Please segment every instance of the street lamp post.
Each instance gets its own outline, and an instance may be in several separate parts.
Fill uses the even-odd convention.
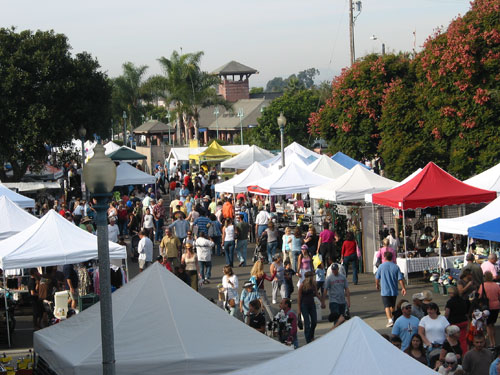
[[[168,141],[169,139],[169,145],[171,145],[171,128],[170,121],[171,115],[169,111],[168,110],[166,115],[168,128],[169,136]]]
[[[82,162],[81,160],[82,170],[82,178],[81,182],[82,194],[82,198],[86,197],[86,193],[85,184],[83,180],[83,170],[85,163],[85,145],[84,147],[86,133],[86,129],[82,126],[78,130],[81,142],[81,154]]]
[[[105,150],[99,139],[97,144],[94,149],[94,155],[85,166],[83,172],[83,176],[88,189],[97,202],[94,206],[96,213],[98,256],[99,267],[101,271],[99,279],[100,295],[101,329],[102,363],[103,375],[115,375],[115,364],[114,341],[112,307],[110,274],[109,270],[110,268],[108,236],[107,215],[108,201],[111,196],[111,192],[116,181],[116,167],[113,161],[105,155]]]
[[[214,114],[216,118],[216,135],[217,141],[219,138],[219,127],[218,122],[219,110],[218,106],[216,106],[213,113],[214,113]]]
[[[281,168],[285,168],[285,162],[284,143],[284,128],[286,124],[286,118],[283,114],[283,112],[281,112],[279,117],[277,118],[277,122],[280,130],[281,140]]]
[[[126,111],[123,111],[123,115],[122,116],[124,121],[123,128],[123,143],[125,147],[127,144],[126,126],[127,125],[126,120],[127,122],[127,115]]]
[[[237,116],[239,117],[240,121],[240,129],[241,145],[243,145],[243,137],[242,120],[243,116],[244,118],[244,113],[243,108],[239,108]]]
[[[385,56],[385,43],[381,41],[380,40],[381,44],[382,52],[382,56]],[[369,38],[372,40],[379,40],[379,38],[375,35],[373,35]]]

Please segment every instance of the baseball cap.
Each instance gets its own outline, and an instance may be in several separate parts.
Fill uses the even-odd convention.
[[[301,250],[308,250],[308,246],[304,244],[304,245],[301,246]]]
[[[339,269],[339,265],[337,263],[333,263],[331,266],[332,270],[337,270]]]
[[[251,287],[253,287],[253,283],[250,281],[246,281],[244,284],[244,288]]]
[[[417,293],[413,294],[412,298],[413,300],[417,299],[422,301],[423,299],[424,301],[425,297],[423,293]]]
[[[411,307],[411,304],[408,302],[403,302],[401,305],[401,309],[404,309],[409,306]]]

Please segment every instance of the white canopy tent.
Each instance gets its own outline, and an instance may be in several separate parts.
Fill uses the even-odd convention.
[[[55,211],[51,209],[46,215],[24,230],[0,242],[0,268],[5,270],[17,268],[26,268],[79,263],[92,259],[97,259],[97,236],[83,230],[67,220]],[[111,259],[126,259],[127,254],[125,247],[109,241],[109,253]]]
[[[493,167],[475,176],[464,181],[464,183],[471,185],[475,187],[487,190],[495,191],[500,194],[500,163]]]
[[[207,149],[207,147],[197,147],[193,148],[187,147],[172,147],[167,158],[168,163],[175,162],[177,163],[182,162],[189,161],[189,155],[196,155],[201,153]],[[227,145],[221,147],[232,153],[236,153],[238,154],[247,150],[251,146],[247,145]]]
[[[262,195],[282,195],[298,193],[308,193],[310,188],[332,181],[328,178],[315,173],[293,162],[292,164],[288,164],[277,172],[270,175],[262,179],[257,180],[250,184],[248,188],[249,192]]]
[[[271,172],[256,161],[250,167],[240,174],[235,176],[231,179],[215,185],[215,192],[223,192],[235,194],[235,193],[246,192],[249,184],[259,180],[268,176]]]
[[[115,186],[147,184],[154,184],[156,181],[155,177],[144,172],[140,170],[125,162],[121,162],[117,168],[117,176]]]
[[[265,362],[259,360],[257,365],[245,368],[232,372],[231,375],[251,375],[274,374],[301,375],[305,374],[326,375],[341,375],[350,374],[363,375],[367,374],[374,375],[400,374],[411,375],[432,375],[437,373],[408,355],[396,347],[358,317],[354,317],[332,331],[303,347],[269,361]]]
[[[108,155],[117,150],[121,148],[119,147],[122,147],[112,141],[108,141],[104,146],[105,150],[105,155]],[[84,143],[84,144],[86,148],[86,153],[85,151],[86,159],[87,160],[88,160],[93,157],[94,154],[93,150],[97,144],[97,142],[93,142],[88,144],[88,141]],[[77,140],[75,141],[78,145],[78,147],[81,147],[81,141]]]
[[[35,200],[31,198],[26,197],[11,190],[1,183],[0,184],[0,197],[5,196],[20,207],[23,208],[34,208],[35,206]]]
[[[320,155],[318,159],[309,165],[309,169],[314,172],[329,178],[335,179],[346,173],[349,170],[329,157],[325,155]]]
[[[236,156],[230,159],[226,160],[221,163],[221,168],[246,169],[249,167],[255,162],[260,162],[274,157],[274,155],[270,152],[255,145],[252,145],[246,150],[242,152]]]
[[[287,152],[292,152],[297,154],[305,158],[308,158],[312,156],[315,160],[317,158],[321,155],[311,150],[310,150],[296,142],[293,142],[285,148],[286,153]]]
[[[3,240],[19,232],[36,223],[38,219],[18,206],[7,197],[5,196],[0,196],[0,240]]]
[[[320,199],[337,202],[346,202],[363,201],[365,198],[365,194],[371,194],[387,190],[395,186],[397,182],[388,179],[380,176],[370,171],[358,164],[334,181],[311,189],[310,192],[310,197],[314,199]]]
[[[468,229],[472,227],[500,217],[500,197],[498,197],[482,209],[465,216],[447,219],[438,219],[438,231],[440,232],[464,235],[468,235]]]
[[[257,358],[262,361],[274,358],[290,351],[289,347],[269,338],[232,317],[191,288],[160,264],[156,263],[112,294],[116,368],[116,374],[191,374],[221,374],[254,364]],[[101,372],[100,307],[98,303],[62,323],[34,332],[34,348],[37,354],[59,375],[91,375]]]
[[[287,156],[285,153],[285,165],[292,164],[296,164],[308,169],[307,167],[314,162],[310,159],[308,159],[298,154],[289,151]],[[273,162],[269,164],[267,168],[272,172],[276,172],[280,169],[282,164],[281,161],[281,154],[279,154]]]

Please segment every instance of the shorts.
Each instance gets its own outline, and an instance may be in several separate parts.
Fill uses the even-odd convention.
[[[69,295],[71,300],[74,301],[78,301],[79,293],[77,289],[74,289],[74,293],[71,293],[69,289],[68,292]]]
[[[397,296],[382,296],[382,301],[385,309],[386,308],[394,308],[396,304]]]
[[[138,262],[139,267],[141,270],[147,268],[149,266],[151,262],[149,262],[143,259],[139,259]]]
[[[489,310],[490,312],[490,314],[487,319],[487,324],[489,325],[493,325],[496,323],[499,313],[500,310],[496,309],[497,310]]]

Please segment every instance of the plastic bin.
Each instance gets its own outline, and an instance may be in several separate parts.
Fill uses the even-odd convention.
[[[96,294],[91,293],[84,296],[79,296],[78,301],[79,310],[80,312],[88,308],[99,301],[99,296]]]

